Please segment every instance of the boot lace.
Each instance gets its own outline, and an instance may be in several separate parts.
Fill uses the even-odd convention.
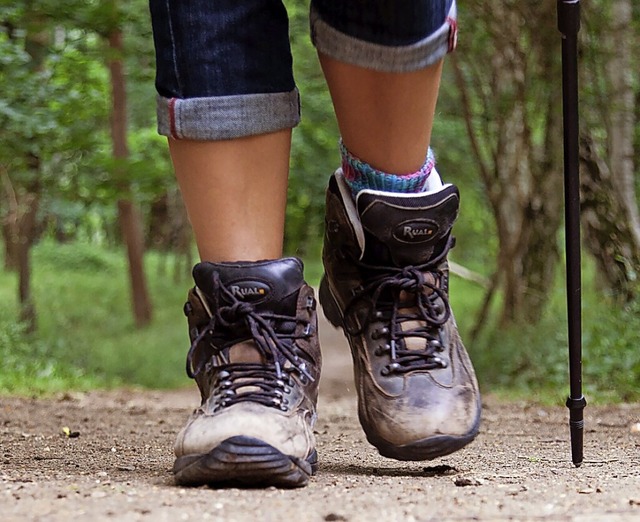
[[[444,351],[441,329],[451,316],[451,311],[447,294],[443,287],[443,276],[437,268],[446,256],[454,240],[450,238],[449,243],[442,253],[424,264],[406,266],[401,268],[387,267],[377,267],[358,262],[362,270],[371,275],[366,284],[356,289],[345,310],[345,328],[350,335],[361,335],[372,321],[381,322],[386,325],[371,332],[372,340],[383,339],[386,343],[375,348],[374,355],[379,356],[388,356],[389,362],[382,370],[382,375],[403,374],[418,370],[429,370],[448,367],[448,361],[439,355]],[[407,343],[408,338],[424,340],[424,347],[419,349],[408,348]],[[410,328],[408,323],[418,323]],[[357,316],[361,321],[354,321]]]
[[[306,361],[301,358],[295,340],[309,337],[314,333],[312,324],[296,317],[257,310],[253,304],[239,300],[221,281],[218,273],[213,274],[212,313],[209,323],[197,333],[187,354],[186,369],[188,377],[195,378],[204,370],[215,370],[213,385],[214,393],[219,399],[219,406],[224,407],[241,402],[248,401],[286,410],[288,404],[285,397],[291,390],[293,374],[297,374],[303,385],[314,381]],[[225,347],[212,343],[214,333],[219,328],[245,332],[262,356],[265,363],[228,362],[224,351]],[[198,347],[206,344],[213,351],[208,361],[194,368],[194,357]],[[315,298],[309,296],[307,308],[315,309]],[[305,327],[301,333],[296,333],[301,322]],[[219,365],[214,359],[224,361]]]

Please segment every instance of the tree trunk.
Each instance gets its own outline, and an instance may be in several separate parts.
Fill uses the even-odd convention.
[[[632,229],[633,225],[628,219],[624,201],[619,197],[614,182],[614,177],[606,162],[599,156],[593,139],[588,134],[582,133],[580,145],[581,180],[581,190],[582,194],[581,205],[582,212],[581,217],[586,247],[596,261],[598,280],[607,293],[620,300],[627,301],[633,299],[637,290],[637,279],[640,268],[640,251],[637,247]]]
[[[193,245],[193,237],[191,227],[185,207],[178,189],[174,188],[164,193],[153,202],[151,206],[148,233],[148,243],[150,247],[165,254],[158,264],[158,276],[163,278],[167,276],[167,263],[170,255],[173,259],[173,279],[175,283],[181,282],[189,277],[193,263],[192,249]]]
[[[128,256],[132,303],[135,322],[138,327],[142,327],[150,323],[152,316],[152,308],[147,287],[144,265],[144,238],[140,215],[132,198],[129,182],[126,177],[127,173],[123,165],[129,156],[127,141],[126,114],[126,86],[122,58],[123,48],[122,31],[114,28],[108,36],[108,41],[111,54],[109,62],[112,96],[111,133],[114,159],[116,160],[116,179],[123,196],[118,202],[118,217]]]
[[[27,332],[32,333],[36,331],[37,327],[37,320],[36,309],[31,290],[31,248],[35,242],[36,228],[36,218],[40,199],[38,186],[33,186],[30,191],[22,199],[23,210],[20,217],[18,229],[20,241],[18,242],[17,255],[19,282],[20,321],[24,324]]]
[[[560,256],[557,237],[563,218],[563,166],[561,84],[560,39],[555,24],[542,24],[532,31],[531,47],[535,50],[536,59],[527,88],[527,102],[531,107],[531,98],[535,100],[533,110],[529,110],[528,116],[532,121],[539,117],[539,125],[543,138],[537,141],[530,135],[533,144],[531,149],[532,187],[524,211],[526,222],[525,252],[523,258],[523,271],[526,281],[526,305],[522,315],[529,324],[539,321],[546,306]],[[530,10],[525,19],[545,20],[554,19],[556,2],[546,0]]]
[[[37,329],[37,319],[36,310],[31,291],[31,250],[36,238],[37,213],[40,199],[40,186],[37,175],[40,166],[38,157],[32,156],[28,162],[28,167],[36,172],[33,182],[23,189],[15,190],[12,182],[6,172],[2,172],[2,179],[4,198],[8,203],[9,209],[2,224],[5,247],[5,269],[18,272],[18,300],[20,308],[19,315],[20,321],[24,323],[26,331],[30,333]]]
[[[152,318],[151,306],[148,295],[143,262],[144,256],[144,238],[139,211],[131,200],[122,199],[117,202],[118,214],[122,236],[127,248],[133,309],[135,321],[138,327],[144,326],[150,322]]]
[[[19,206],[17,194],[9,176],[3,167],[0,175],[2,179],[2,198],[6,204],[7,209],[2,219],[2,232],[4,248],[4,270],[13,272],[18,270],[18,255],[19,235],[18,231],[19,217]]]
[[[587,63],[585,81],[591,81],[592,70],[596,70],[604,81],[597,83],[595,98],[600,109],[596,121],[589,121],[582,132],[580,145],[582,222],[585,238],[584,244],[596,261],[598,281],[604,292],[619,301],[625,302],[634,298],[638,291],[638,277],[640,270],[640,223],[635,186],[634,142],[637,111],[633,77],[638,67],[633,47],[635,41],[632,20],[631,0],[618,0],[609,4],[594,5],[599,22],[592,44],[592,52],[587,54],[587,60],[597,56],[600,60]],[[606,64],[599,72],[597,68],[600,63]]]
[[[609,140],[608,144],[612,179],[617,195],[621,198],[622,208],[628,222],[631,234],[636,248],[640,248],[640,220],[635,188],[634,155],[635,99],[633,88],[633,80],[636,69],[633,62],[632,45],[634,34],[632,27],[632,4],[630,0],[617,0],[611,4],[612,14],[612,25],[608,31],[611,42],[607,71],[610,87],[610,126],[608,134]]]
[[[21,187],[15,188],[7,174],[3,173],[3,185],[13,207],[13,215],[7,225],[6,231],[9,237],[7,254],[11,257],[10,263],[18,270],[18,296],[20,308],[19,319],[24,324],[26,332],[31,333],[35,332],[37,328],[37,319],[36,308],[31,291],[31,250],[35,242],[37,230],[37,213],[39,206],[41,190],[41,159],[37,152],[27,153],[25,159],[25,165],[30,174],[26,183]],[[34,73],[43,71],[49,41],[49,33],[48,28],[42,18],[30,12],[30,16],[25,42],[25,50],[30,57],[29,67]]]

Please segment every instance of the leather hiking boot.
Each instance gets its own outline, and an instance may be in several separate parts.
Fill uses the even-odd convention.
[[[325,273],[320,288],[320,300],[326,316],[333,325],[342,327],[351,347],[358,398],[359,418],[368,439],[384,456],[400,460],[426,460],[452,453],[472,441],[478,432],[481,407],[479,391],[473,367],[460,338],[448,299],[448,265],[446,257],[454,242],[451,231],[459,209],[459,193],[454,185],[446,185],[434,191],[414,194],[403,194],[366,190],[359,193],[354,201],[340,170],[331,178],[327,192],[326,226],[323,258]]]
[[[214,264],[206,262],[196,265],[193,271],[196,286],[190,292],[185,308],[192,343],[187,358],[187,374],[197,381],[202,401],[178,436],[175,445],[176,460],[173,469],[177,483],[183,485],[296,487],[305,485],[315,470],[317,458],[313,429],[316,419],[316,408],[321,360],[317,334],[316,301],[311,288],[304,282],[302,262],[294,257],[271,261]]]

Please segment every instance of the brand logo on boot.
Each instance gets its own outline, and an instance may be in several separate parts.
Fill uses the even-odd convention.
[[[253,281],[242,281],[231,284],[228,288],[234,297],[239,300],[249,302],[257,302],[266,298],[270,292],[270,287],[264,283]]]
[[[393,232],[393,235],[396,240],[406,243],[421,243],[431,241],[437,234],[438,230],[438,226],[435,222],[428,220],[413,220],[409,221],[406,221],[397,225]]]

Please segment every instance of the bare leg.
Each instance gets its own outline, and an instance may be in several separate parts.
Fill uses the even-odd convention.
[[[216,141],[168,140],[177,178],[193,229],[201,259],[209,262],[232,261],[254,261],[282,257],[284,225],[291,138],[291,129],[273,133],[230,140]]]
[[[442,68],[442,61],[419,71],[404,73],[385,73],[359,67],[337,61],[320,53],[320,60],[331,94],[343,142],[351,153],[377,169],[390,173],[402,174],[416,171],[423,165],[430,140]]]

